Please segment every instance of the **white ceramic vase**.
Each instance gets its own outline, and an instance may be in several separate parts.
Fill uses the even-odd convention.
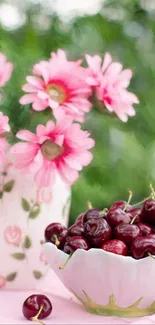
[[[60,222],[65,225],[67,225],[70,206],[71,194],[71,189],[57,176],[55,185],[51,189],[47,188],[42,188],[38,189],[31,175],[23,175],[13,168],[11,166],[5,174],[2,170],[0,173],[0,290],[13,289],[21,290],[24,289],[35,289],[48,271],[48,265],[42,253],[42,246],[39,241],[44,240],[44,230],[47,225],[53,222]]]

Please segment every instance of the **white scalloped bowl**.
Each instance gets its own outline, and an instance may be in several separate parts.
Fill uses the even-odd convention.
[[[68,255],[60,250],[54,245],[50,243],[45,243],[43,246],[43,251],[48,262],[57,275],[63,283],[82,303],[87,310],[96,314],[113,315],[125,317],[134,317],[148,315],[155,313],[155,285],[155,260],[149,257],[143,258],[145,259],[136,260],[130,257],[126,257],[106,252],[100,249],[92,249],[86,251],[79,249],[74,253],[63,270],[58,268],[66,262]],[[141,301],[135,302],[142,297],[144,298]]]

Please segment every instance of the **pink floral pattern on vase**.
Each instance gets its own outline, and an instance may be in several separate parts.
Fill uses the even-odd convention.
[[[38,203],[39,204],[46,203],[46,204],[51,202],[52,198],[52,190],[48,187],[42,187],[38,189],[36,195],[36,200]]]
[[[17,246],[21,243],[22,237],[22,233],[21,229],[17,226],[13,225],[14,226],[9,226],[5,229],[4,234],[5,241],[9,244],[13,245],[17,245]]]
[[[46,263],[47,263],[47,261],[43,253],[41,251],[40,257],[40,261]]]
[[[0,275],[0,289],[2,289],[6,286],[6,282],[7,282],[4,276]]]

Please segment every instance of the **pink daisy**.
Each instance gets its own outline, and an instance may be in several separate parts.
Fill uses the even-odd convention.
[[[7,61],[7,57],[4,54],[0,53],[0,87],[3,87],[7,82],[10,78],[13,70],[13,65],[12,63]]]
[[[84,114],[90,110],[92,104],[87,100],[91,93],[91,89],[89,85],[85,82],[87,70],[81,67],[81,60],[75,62],[67,60],[66,56],[64,51],[58,49],[57,53],[51,53],[51,58],[47,61],[42,61],[34,65],[33,72],[34,76],[27,76],[26,80],[28,83],[24,85],[22,89],[30,94],[24,95],[20,100],[21,105],[28,104],[32,103],[32,108],[37,111],[41,111],[46,109],[49,106],[52,110],[56,119],[65,115],[70,116],[74,119],[81,122],[84,118]]]
[[[34,173],[37,184],[43,186],[48,186],[53,183],[54,183],[56,171],[57,171],[66,183],[71,184],[79,177],[78,171],[82,170],[83,166],[87,166],[92,159],[92,155],[88,150],[94,146],[94,140],[88,137],[90,134],[86,131],[82,131],[79,124],[72,124],[72,118],[66,117],[65,119],[57,121],[56,126],[53,121],[48,121],[46,126],[38,125],[36,131],[36,135],[27,130],[21,130],[16,134],[19,139],[27,141],[26,143],[21,142],[16,144],[12,147],[11,152],[15,161],[15,165],[18,169],[22,169],[28,172]]]
[[[128,121],[128,116],[135,116],[135,111],[132,104],[138,104],[139,101],[136,95],[130,92],[126,88],[129,86],[132,75],[132,71],[129,69],[122,70],[123,68],[122,64],[117,62],[112,62],[112,58],[110,54],[106,53],[102,65],[102,60],[100,56],[96,55],[92,57],[86,54],[86,59],[89,67],[88,70],[88,76],[86,80],[89,85],[93,87],[96,91],[96,95],[106,108],[109,112],[113,112],[124,122]]]

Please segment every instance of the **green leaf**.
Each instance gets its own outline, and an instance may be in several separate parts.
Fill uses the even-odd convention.
[[[25,236],[24,242],[23,245],[24,248],[29,249],[32,245],[31,238],[30,240],[29,236]]]
[[[43,275],[42,274],[40,271],[35,270],[34,269],[33,274],[36,279],[38,279],[42,278]]]
[[[34,219],[39,215],[40,211],[40,207],[37,203],[37,205],[35,205],[33,209],[31,211],[29,215],[29,219]]]
[[[13,256],[12,257],[15,259],[20,260],[24,260],[26,256],[25,255],[24,253],[15,253],[11,255]]]
[[[15,272],[8,274],[8,276],[6,278],[7,281],[9,282],[13,281],[16,277],[17,276],[17,272]]]
[[[29,203],[26,199],[22,198],[22,208],[26,211],[30,211],[30,207],[31,208]]]
[[[11,191],[13,188],[15,182],[16,181],[12,180],[8,182],[4,185],[3,190],[6,192],[11,192]]]
[[[3,196],[3,192],[0,191],[0,200]]]

